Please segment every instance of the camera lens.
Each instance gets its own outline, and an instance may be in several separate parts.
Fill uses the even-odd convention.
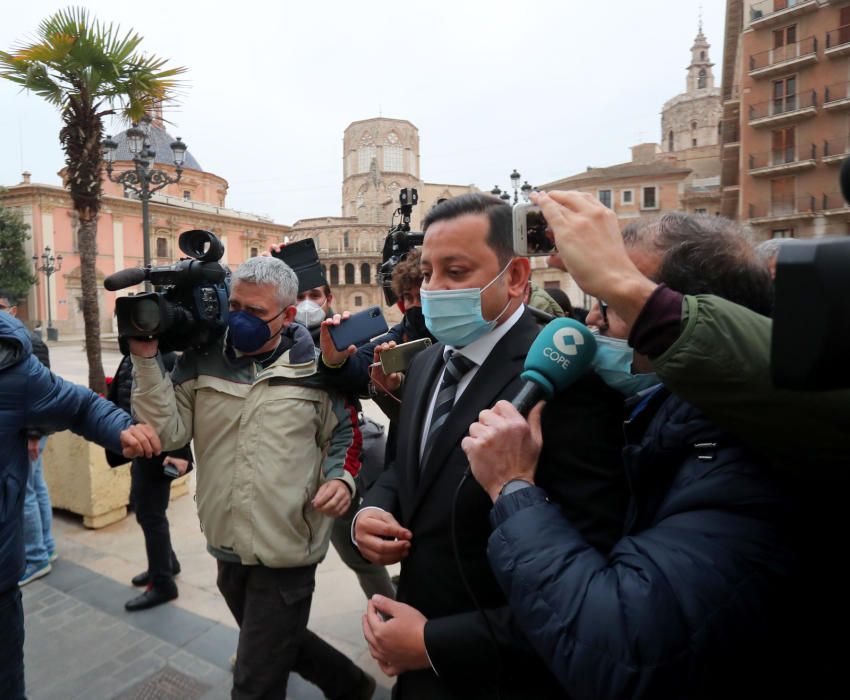
[[[160,323],[159,303],[154,299],[140,299],[134,306],[131,316],[132,323],[136,330],[144,333],[153,334],[159,329]]]

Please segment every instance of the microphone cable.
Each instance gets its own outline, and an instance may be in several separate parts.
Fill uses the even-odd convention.
[[[501,679],[503,667],[501,655],[494,628],[467,579],[459,552],[459,544],[457,536],[456,518],[460,492],[471,475],[471,467],[467,466],[453,496],[450,521],[452,546],[455,562],[463,585],[474,606],[484,619],[493,648],[499,663],[495,687],[495,700],[500,700],[501,696],[499,680]]]

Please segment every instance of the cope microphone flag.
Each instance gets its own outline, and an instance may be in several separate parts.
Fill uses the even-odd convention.
[[[522,377],[524,385],[511,404],[525,417],[537,403],[567,388],[586,373],[596,353],[596,341],[587,327],[572,319],[560,318],[552,321],[543,328],[527,353]]]

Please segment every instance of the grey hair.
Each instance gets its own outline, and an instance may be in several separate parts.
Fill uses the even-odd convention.
[[[756,253],[762,262],[768,263],[777,256],[781,248],[787,245],[792,245],[797,243],[798,239],[788,238],[774,238],[763,241],[756,246]]]
[[[767,316],[772,311],[773,297],[771,277],[766,265],[756,255],[750,232],[734,222],[719,216],[693,215],[678,212],[666,214],[652,222],[640,222],[625,229],[622,234],[627,247],[636,247],[661,256],[655,281],[660,282],[681,293],[690,295],[711,294],[727,299]]]
[[[279,302],[283,308],[295,304],[299,285],[296,273],[282,260],[269,256],[257,256],[247,260],[240,265],[232,275],[232,283],[243,282],[256,285],[272,285],[277,289]]]

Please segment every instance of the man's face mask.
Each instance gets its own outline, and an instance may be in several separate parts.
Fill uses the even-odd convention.
[[[319,304],[309,299],[305,299],[298,303],[296,307],[296,312],[295,321],[300,324],[310,329],[314,328],[320,325],[327,315]]]
[[[228,322],[228,337],[233,348],[240,352],[249,354],[257,351],[283,330],[283,326],[272,336],[268,324],[283,314],[287,309],[283,309],[282,311],[267,321],[244,311],[230,312]]]
[[[633,396],[643,390],[659,384],[660,380],[655,373],[637,374],[632,374],[632,366],[634,359],[634,352],[625,339],[614,338],[600,335],[595,335],[597,346],[597,351],[592,364],[593,369],[608,386],[627,397]]]
[[[464,347],[492,331],[510,304],[510,297],[496,319],[488,321],[484,319],[482,313],[482,294],[508,270],[510,262],[502,271],[484,287],[452,290],[420,290],[422,310],[427,328],[437,340],[453,347]]]

